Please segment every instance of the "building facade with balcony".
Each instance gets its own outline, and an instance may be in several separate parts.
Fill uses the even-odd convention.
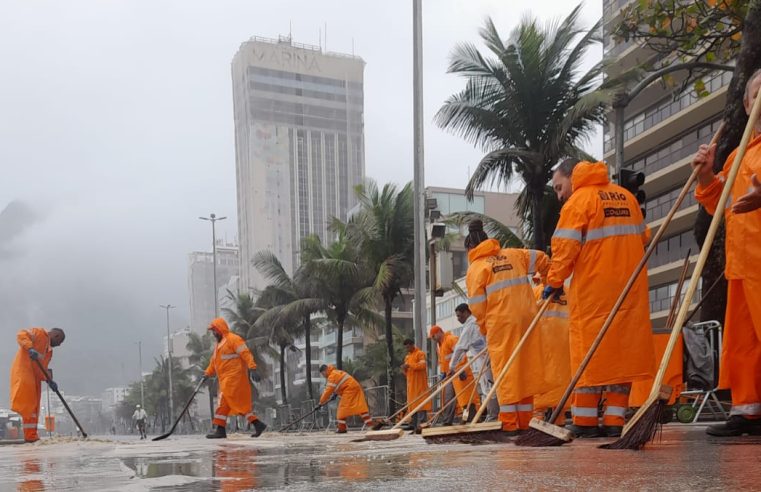
[[[726,72],[714,72],[702,76],[707,95],[699,97],[693,87],[692,80],[684,80],[685,75],[676,71],[672,88],[661,82],[653,83],[629,103],[625,110],[623,168],[645,173],[646,179],[642,188],[647,196],[645,205],[647,225],[654,231],[660,226],[679,195],[681,189],[691,173],[690,162],[699,145],[709,142],[719,126],[732,73]],[[699,207],[691,192],[683,202],[648,262],[648,271],[651,318],[655,332],[664,329],[684,260],[689,255],[692,269],[697,259],[699,249],[693,231]],[[603,0],[604,56],[612,65],[611,75],[643,63],[665,64],[671,62],[669,58],[631,42],[616,44],[610,34],[620,20],[622,9],[635,0]],[[616,163],[614,145],[615,131],[612,114],[604,130],[604,158],[613,170]],[[700,299],[700,287],[694,299]]]

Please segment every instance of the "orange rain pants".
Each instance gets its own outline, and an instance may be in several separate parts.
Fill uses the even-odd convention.
[[[28,330],[20,330],[17,335],[18,350],[11,368],[10,377],[10,394],[11,410],[19,414],[22,419],[25,441],[32,442],[39,439],[37,429],[38,423],[39,405],[41,394],[41,383],[46,378],[28,354],[29,349],[34,348],[42,357],[40,361],[43,367],[47,368],[52,356],[52,350],[50,346],[49,337],[45,329],[36,327]]]

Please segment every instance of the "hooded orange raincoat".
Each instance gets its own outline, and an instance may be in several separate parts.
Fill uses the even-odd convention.
[[[544,277],[549,267],[549,259],[541,251],[518,249],[502,249],[496,240],[488,239],[469,251],[469,266],[466,279],[470,310],[477,319],[481,332],[485,335],[494,378],[498,377],[538,310],[529,277],[538,271]],[[497,388],[497,395],[501,411],[507,406],[545,392],[552,388],[544,380],[544,358],[540,331],[535,331],[527,340],[512,366]]]
[[[570,330],[569,337],[572,372],[577,369],[627,282],[629,276],[644,254],[644,245],[649,241],[649,231],[645,225],[638,202],[628,190],[609,182],[607,166],[603,163],[581,162],[575,168],[572,175],[573,193],[561,210],[561,215],[551,242],[553,255],[547,283],[557,289],[573,273],[569,294],[570,306]],[[643,269],[576,387],[587,387],[622,384],[653,377],[655,370],[654,350],[649,311],[647,271]]]
[[[11,410],[19,414],[22,418],[25,439],[29,441],[36,440],[40,399],[41,395],[41,383],[46,378],[28,354],[29,349],[34,349],[41,354],[40,361],[43,367],[47,368],[52,356],[52,350],[47,330],[37,327],[26,330],[22,330],[17,333],[17,341],[19,348],[10,371],[10,396]]]
[[[413,351],[405,356],[404,362],[408,367],[404,372],[407,382],[407,402],[411,410],[423,402],[426,396],[420,396],[427,393],[429,389],[427,373],[426,358],[425,353],[416,346]],[[432,412],[432,402],[429,401],[420,411]]]
[[[252,422],[257,419],[252,410],[252,396],[248,373],[248,369],[256,369],[256,363],[244,340],[239,336],[229,330],[227,323],[221,318],[215,318],[208,328],[222,336],[222,340],[217,343],[205,373],[207,377],[217,375],[220,389],[219,400],[219,406],[215,411],[214,424],[225,427],[227,415],[245,415],[248,421]]]
[[[761,209],[741,214],[733,214],[730,207],[742,196],[752,190],[752,175],[761,179],[761,134],[756,134],[749,143],[724,211],[726,234],[725,244],[726,254],[725,275],[728,281],[728,289],[724,333],[724,343],[722,349],[719,387],[732,389],[732,415],[757,418],[761,417],[761,303],[758,298],[761,287],[761,248],[758,243],[761,236]],[[711,215],[715,214],[724,183],[737,153],[736,148],[728,157],[722,170],[707,187],[696,186],[695,196]]]
[[[336,417],[339,424],[345,425],[345,419],[354,415],[360,415],[367,424],[370,421],[369,410],[363,390],[358,381],[350,375],[344,371],[337,369],[332,365],[327,365],[327,383],[320,400],[321,405],[326,404],[334,393],[340,397]]]
[[[438,359],[441,372],[447,375],[450,371],[450,362],[454,353],[454,349],[459,338],[450,332],[444,332],[442,341],[438,345]],[[459,377],[454,378],[452,382],[457,400],[458,407],[461,409],[468,405],[473,386],[472,384],[474,377],[469,366],[464,373],[466,376],[464,380]],[[467,356],[463,356],[454,371],[458,370],[468,362]],[[480,407],[480,399],[476,391],[473,400],[473,404]]]

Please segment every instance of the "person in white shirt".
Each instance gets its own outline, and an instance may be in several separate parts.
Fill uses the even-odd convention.
[[[455,312],[458,321],[463,324],[462,330],[458,341],[455,345],[450,367],[455,368],[465,354],[472,360],[471,369],[475,377],[481,374],[479,385],[482,398],[487,395],[493,384],[493,377],[488,354],[476,359],[474,357],[486,347],[486,341],[481,333],[476,319],[470,311],[468,304],[462,303],[456,307]],[[495,393],[487,405],[487,421],[492,421],[497,419],[499,412],[499,404]],[[485,369],[481,371],[485,364]]]
[[[147,418],[147,414],[143,408],[138,404],[132,416],[132,420],[135,421],[137,427],[141,437],[140,438],[141,440],[146,438],[145,426]]]

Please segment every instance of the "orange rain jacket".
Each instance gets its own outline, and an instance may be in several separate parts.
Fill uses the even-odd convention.
[[[248,375],[248,369],[256,369],[256,364],[253,356],[242,338],[229,330],[227,323],[221,318],[215,318],[209,328],[222,336],[222,340],[217,343],[205,373],[208,378],[217,374],[220,390],[220,401],[223,396],[229,406],[231,414],[246,414],[250,412],[252,407],[251,388]]]
[[[47,331],[42,328],[36,327],[26,330],[22,330],[17,333],[17,342],[19,347],[12,366],[10,376],[10,395],[11,409],[23,417],[29,417],[38,413],[41,391],[41,383],[46,378],[28,354],[28,350],[33,348],[41,354],[40,362],[46,369],[52,357],[52,352]]]
[[[459,338],[450,332],[443,332],[443,339],[438,346],[438,357],[441,373],[448,374],[450,370],[450,362],[453,356],[455,346]],[[474,376],[469,366],[465,371],[466,377],[463,381],[458,375],[452,382],[458,405],[461,409],[468,404],[472,391]],[[458,370],[468,362],[467,356],[463,356],[454,371]],[[476,392],[473,403],[478,406],[481,404]]]
[[[581,162],[575,168],[572,175],[573,194],[563,206],[557,227],[552,239],[552,263],[548,276],[548,283],[557,289],[573,273],[569,294],[570,300],[571,322],[570,330],[571,368],[575,372],[598,333],[615,302],[644,253],[644,245],[649,241],[649,231],[645,225],[638,202],[628,190],[609,182],[607,166],[603,163]],[[583,387],[628,383],[652,377],[655,371],[654,347],[649,314],[649,300],[646,267],[640,274],[577,385]]]
[[[320,403],[322,405],[326,404],[330,399],[333,393],[337,394],[340,398],[337,413],[337,419],[343,420],[349,416],[367,414],[369,410],[362,387],[356,379],[344,371],[337,369],[332,365],[327,365],[327,382],[326,387],[321,396]]]
[[[469,251],[470,264],[466,278],[470,310],[477,319],[481,331],[486,337],[493,375],[496,379],[538,311],[529,276],[537,272],[544,276],[549,268],[549,258],[541,251],[508,248],[502,250],[497,240],[488,239]],[[498,402],[502,405],[512,404],[547,391],[552,388],[544,381],[544,359],[540,330],[535,330],[527,340],[517,358],[497,389]]]
[[[425,353],[416,346],[413,351],[405,356],[404,362],[408,367],[404,372],[407,382],[407,401],[411,406],[410,411],[422,403],[425,397],[420,395],[427,393],[429,388]],[[423,411],[432,412],[432,402],[430,401],[419,411]]]
[[[758,238],[761,238],[761,209],[742,214],[731,214],[731,205],[751,190],[751,179],[754,174],[761,180],[761,134],[755,136],[749,143],[734,184],[724,212],[726,224],[726,255],[725,277],[730,280],[739,279],[761,281],[761,249],[758,245]],[[695,197],[710,215],[714,215],[725,181],[738,150],[736,148],[727,158],[723,169],[707,187],[696,186]]]
[[[533,404],[536,409],[543,409],[556,406],[562,396],[572,377],[571,371],[569,337],[570,313],[568,302],[568,294],[564,292],[559,299],[552,299],[541,320],[540,328],[542,336],[543,348],[545,352],[545,379],[554,389],[536,397]],[[543,286],[539,285],[539,289],[534,290],[537,302],[541,304],[541,297]]]

